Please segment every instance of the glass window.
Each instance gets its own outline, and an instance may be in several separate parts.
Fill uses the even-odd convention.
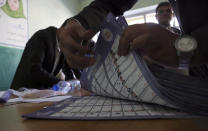
[[[145,15],[139,15],[141,16],[131,17],[126,19],[129,26],[130,25],[142,23],[145,23],[144,16]]]
[[[145,15],[146,17],[146,23],[153,23],[151,22],[155,23],[159,23],[158,22],[155,16],[155,13],[149,13]]]

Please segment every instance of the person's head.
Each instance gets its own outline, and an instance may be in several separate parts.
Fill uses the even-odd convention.
[[[20,5],[19,0],[8,0],[8,4],[11,10],[13,11],[17,11],[19,9]]]
[[[169,2],[162,2],[160,3],[159,3],[156,9],[156,19],[157,19],[159,24],[165,26],[170,26],[170,22],[173,16],[173,14],[171,6]]]

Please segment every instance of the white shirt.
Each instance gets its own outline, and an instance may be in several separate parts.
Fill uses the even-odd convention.
[[[60,57],[61,53],[58,40],[56,35],[56,54],[55,61],[52,72],[51,71],[52,76],[54,72],[57,67]]]

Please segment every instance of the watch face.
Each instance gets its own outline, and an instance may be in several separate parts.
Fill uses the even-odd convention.
[[[176,49],[182,52],[188,52],[192,51],[197,47],[197,43],[195,39],[189,36],[184,36],[186,37],[178,38],[180,39],[176,40],[175,45]]]

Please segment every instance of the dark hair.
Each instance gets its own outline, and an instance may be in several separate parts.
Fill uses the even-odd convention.
[[[158,10],[161,6],[171,6],[169,2],[161,2],[161,4],[160,2],[156,8],[156,14]]]

